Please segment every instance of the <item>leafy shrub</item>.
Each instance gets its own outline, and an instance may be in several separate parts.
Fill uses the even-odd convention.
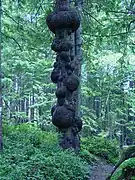
[[[82,138],[81,149],[86,150],[93,154],[106,159],[107,161],[112,163],[116,163],[118,159],[119,151],[117,143],[114,141],[106,140],[105,138],[101,137],[90,137],[86,138]]]
[[[6,136],[10,137],[11,141],[12,140],[16,139],[17,141],[21,140],[21,141],[29,144],[30,143],[34,145],[35,146],[41,145],[43,141],[44,142],[48,142],[50,144],[57,144],[57,135],[56,133],[46,132],[41,131],[39,128],[35,127],[30,124],[23,124],[17,125],[17,126],[4,124],[3,129],[3,134]]]
[[[22,124],[17,126],[12,126],[4,125],[3,129],[4,137],[4,150],[3,154],[0,154],[0,160],[1,164],[0,169],[0,179],[5,180],[35,180],[39,179],[40,180],[68,180],[72,179],[77,180],[87,180],[89,175],[88,170],[88,164],[78,156],[77,156],[72,152],[68,150],[64,151],[57,146],[57,134],[43,132],[37,128],[30,125]]]
[[[79,154],[81,158],[88,162],[89,164],[94,161],[97,161],[98,159],[98,158],[87,150],[85,149],[81,149],[80,154]]]

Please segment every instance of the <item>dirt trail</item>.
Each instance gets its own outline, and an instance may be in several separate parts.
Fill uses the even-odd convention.
[[[113,168],[113,166],[109,164],[108,164],[105,162],[101,160],[99,160],[99,161],[95,163],[91,166],[90,167],[90,179],[88,180],[106,180],[106,179],[111,172],[112,172]]]

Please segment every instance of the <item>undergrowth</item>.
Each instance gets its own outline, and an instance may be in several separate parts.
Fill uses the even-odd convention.
[[[68,180],[72,179],[77,180],[83,180],[88,179],[89,174],[88,171],[88,164],[82,159],[71,151],[64,151],[60,149],[57,145],[57,134],[45,132],[43,132],[37,128],[27,124],[23,124],[15,126],[4,125],[3,129],[4,139],[3,137],[4,147],[4,152],[0,156],[0,163],[1,161],[0,169],[0,179],[3,180],[38,180]]]
[[[86,150],[90,153],[99,157],[106,159],[108,163],[112,163],[115,164],[118,160],[119,154],[119,150],[117,142],[112,140],[112,141],[106,139],[102,137],[88,137],[86,138],[82,138],[81,147],[82,150]]]
[[[79,154],[75,154],[72,150],[63,150],[58,147],[57,133],[41,131],[39,128],[35,127],[30,124],[10,125],[4,123],[3,128],[3,132],[4,152],[0,154],[0,160],[1,164],[0,167],[0,179],[3,180],[45,180],[43,179],[50,180],[85,180],[89,179],[89,168],[88,164],[90,164],[94,161],[98,159],[97,156],[102,157],[108,160],[108,162],[115,162],[118,157],[118,151],[116,147],[116,142],[111,142],[99,137],[82,138],[81,143],[81,150]]]

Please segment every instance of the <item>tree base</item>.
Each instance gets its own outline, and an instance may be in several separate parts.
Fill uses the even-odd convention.
[[[64,149],[74,149],[76,153],[77,152],[80,150],[80,138],[78,132],[76,135],[74,132],[72,128],[68,128],[70,129],[60,130],[59,141],[60,148],[61,147]]]

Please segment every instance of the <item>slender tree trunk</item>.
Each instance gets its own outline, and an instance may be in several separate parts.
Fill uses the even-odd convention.
[[[34,93],[34,88],[32,91],[32,95],[30,99],[30,105],[32,105],[33,106],[35,102]],[[34,119],[34,107],[32,107],[30,113],[30,121],[33,121]]]
[[[94,99],[94,108],[96,115],[97,118],[99,118],[100,114],[100,97],[95,96]]]
[[[2,11],[2,5],[1,0],[0,1],[0,151],[4,150],[3,149],[2,133],[2,75],[1,60],[1,45],[2,41],[1,32],[1,25]]]
[[[15,112],[15,101],[16,103],[15,99],[12,98],[13,96],[12,94],[12,96],[10,100],[10,104],[9,109],[10,107],[10,118],[14,118],[15,114],[14,116]],[[16,92],[16,77],[14,76],[12,80],[13,81],[13,85],[11,90],[11,94],[15,92]]]
[[[19,122],[19,118],[17,114],[18,114],[19,110],[19,101],[16,96],[15,103],[15,111],[16,115],[15,116],[17,121],[15,122],[18,123]],[[17,96],[18,94],[19,96],[19,83],[17,75],[15,75],[15,82],[14,86],[15,84],[14,90]]]
[[[28,96],[25,100],[25,110],[27,118],[26,122],[30,121],[29,120],[29,101]]]
[[[75,52],[75,65],[76,67],[74,72],[80,79],[81,77],[81,72],[82,56],[82,47],[81,49],[82,44],[82,40],[81,36],[82,32],[82,27],[80,23],[80,26],[74,34],[75,51],[74,54]],[[74,92],[74,96],[73,98],[75,103],[76,109],[76,115],[79,116],[80,114],[80,93],[81,89],[80,86],[77,90],[77,91]],[[80,14],[81,17],[81,15],[83,4],[83,0],[76,0],[75,5]]]

